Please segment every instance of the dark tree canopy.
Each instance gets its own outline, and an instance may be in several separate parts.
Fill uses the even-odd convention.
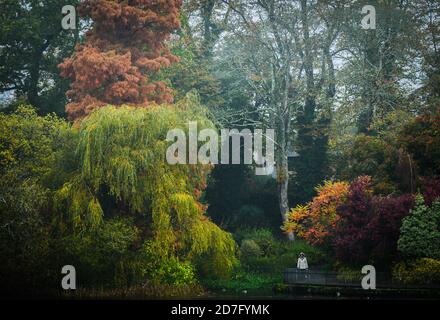
[[[8,103],[17,100],[25,101],[37,108],[40,113],[56,112],[62,115],[66,102],[65,93],[70,83],[65,79],[60,78],[57,66],[63,59],[71,54],[79,37],[80,26],[75,30],[63,30],[60,22],[62,17],[61,8],[66,5],[76,5],[79,0],[0,0],[0,99]]]

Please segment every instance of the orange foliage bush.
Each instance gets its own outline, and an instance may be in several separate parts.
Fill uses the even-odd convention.
[[[173,98],[171,91],[164,82],[151,80],[151,76],[158,72],[161,67],[165,67],[178,60],[163,44],[173,30],[179,27],[179,12],[182,0],[163,0],[159,1],[141,0],[85,0],[79,8],[79,14],[94,20],[93,29],[88,32],[85,43],[77,46],[74,55],[59,65],[61,76],[72,79],[71,88],[67,93],[70,103],[65,107],[70,119],[82,118],[96,108],[107,104],[120,105],[138,105],[143,106],[154,103],[172,102]]]
[[[339,218],[336,210],[338,206],[344,202],[348,194],[349,184],[346,182],[336,182],[326,181],[324,184],[316,188],[318,195],[311,200],[306,206],[299,205],[291,210],[287,220],[282,227],[285,232],[293,232],[298,236],[304,238],[309,244],[323,244],[333,233]]]

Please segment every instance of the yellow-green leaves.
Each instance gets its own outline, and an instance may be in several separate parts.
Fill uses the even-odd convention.
[[[188,121],[197,121],[199,130],[215,127],[206,116],[206,111],[200,106],[196,97],[190,95],[172,107],[167,105],[138,108],[127,106],[116,107],[110,106],[99,108],[82,121],[78,129],[78,141],[76,152],[78,167],[76,173],[56,194],[55,201],[58,205],[59,217],[64,216],[64,224],[72,225],[75,230],[91,229],[106,222],[106,216],[133,216],[142,225],[144,237],[143,241],[147,241],[159,261],[181,261],[177,264],[195,263],[200,258],[211,273],[218,274],[227,274],[233,268],[235,243],[231,235],[223,231],[204,215],[206,207],[198,200],[205,186],[210,167],[206,165],[169,165],[166,160],[166,151],[171,142],[166,140],[168,131],[177,128],[188,131]]]

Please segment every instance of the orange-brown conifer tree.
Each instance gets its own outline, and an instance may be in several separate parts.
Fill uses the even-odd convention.
[[[81,118],[85,116],[96,108],[108,104],[119,105],[123,104],[145,106],[152,103],[172,102],[171,90],[161,81],[155,81],[150,78],[162,67],[170,65],[178,59],[169,52],[164,43],[172,31],[179,27],[179,12],[182,0],[85,0],[78,9],[79,15],[93,19],[93,28],[87,33],[85,43],[78,45],[74,54],[59,65],[62,76],[72,80],[71,87],[67,94],[70,101],[66,107],[69,118],[73,120]]]

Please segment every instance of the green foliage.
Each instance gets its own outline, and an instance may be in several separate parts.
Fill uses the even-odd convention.
[[[352,269],[348,267],[344,266],[342,266],[342,267],[338,269],[337,279],[348,281],[358,281],[360,282],[363,276],[359,269]]]
[[[172,43],[171,52],[180,58],[179,62],[172,65],[168,68],[161,70],[160,77],[169,81],[175,90],[175,95],[176,99],[181,99],[188,93],[195,90],[200,96],[202,103],[211,109],[215,109],[224,104],[223,97],[220,93],[220,85],[219,80],[214,77],[210,71],[208,62],[198,55],[197,50],[193,44],[188,41],[190,37],[182,33],[180,39]]]
[[[265,220],[265,217],[263,209],[257,206],[253,205],[242,205],[234,215],[234,225],[243,225],[250,226],[254,225],[263,220]]]
[[[393,145],[397,145],[402,129],[412,121],[414,117],[410,112],[400,109],[391,112],[382,117],[376,117],[370,127],[370,132],[379,137],[386,142]]]
[[[362,175],[368,175],[372,177],[373,189],[376,194],[386,195],[397,192],[415,192],[415,179],[416,169],[411,155],[402,147],[401,140],[401,135],[402,129],[410,123],[414,116],[406,110],[398,109],[380,117],[376,117],[370,126],[367,134],[355,134],[355,132],[339,134],[331,139],[329,144],[330,148],[330,158],[336,176],[340,179],[351,181]]]
[[[80,22],[75,30],[62,30],[61,25],[61,8],[66,5],[76,6],[80,1],[76,0],[0,0],[0,5],[2,9],[0,13],[0,93],[12,94],[19,101],[23,96],[26,101],[34,106],[42,113],[55,112],[59,114],[64,113],[64,107],[66,100],[65,92],[68,88],[68,82],[60,78],[57,66],[66,57],[70,54],[79,38],[81,27]]]
[[[115,283],[121,286],[126,286],[135,280],[140,271],[136,269],[134,251],[132,250],[134,243],[138,240],[140,231],[133,225],[133,221],[129,219],[115,218],[103,222],[97,228],[67,235],[62,240],[62,244],[58,250],[63,250],[62,259],[69,262],[76,267],[77,271],[81,276],[83,286],[88,285],[103,285],[110,286]]]
[[[203,285],[208,288],[214,290],[222,290],[224,295],[232,292],[234,294],[238,292],[241,296],[243,294],[242,290],[253,290],[273,292],[272,291],[274,284],[282,282],[282,274],[280,273],[265,274],[243,271],[245,270],[237,270],[231,278],[227,280],[221,280],[203,279]]]
[[[168,258],[164,258],[159,256],[151,242],[147,241],[142,249],[143,251],[141,257],[142,275],[141,273],[142,278],[151,279],[152,283],[163,284],[169,284],[179,286],[187,285],[196,283],[196,273],[192,264],[188,262],[182,262],[176,257],[172,256]]]
[[[299,239],[292,242],[284,239],[276,239],[270,230],[262,228],[263,229],[251,229],[242,231],[235,234],[236,240],[241,243],[241,267],[244,271],[252,273],[282,273],[287,268],[295,267],[300,253],[304,252],[307,257],[310,268],[328,267],[326,265],[331,265],[331,258],[325,255],[323,251],[316,247],[312,246],[303,240]]]
[[[188,95],[186,99],[182,100],[174,106],[153,106],[149,108],[119,107],[108,106],[97,110],[82,121],[78,131],[78,144],[76,150],[78,167],[71,175],[68,181],[55,193],[54,202],[57,210],[56,221],[61,229],[77,233],[98,228],[107,217],[127,215],[135,217],[141,222],[143,233],[148,234],[149,249],[159,263],[156,272],[144,272],[152,277],[172,283],[177,283],[191,281],[193,271],[188,263],[192,263],[201,274],[225,277],[229,274],[235,262],[235,243],[230,234],[223,231],[208,219],[204,214],[205,207],[199,202],[200,193],[205,187],[206,177],[211,166],[205,165],[168,165],[165,158],[167,148],[170,143],[165,140],[169,130],[179,128],[188,132],[188,121],[197,121],[198,129],[214,128],[194,95]],[[176,280],[169,274],[165,276],[170,271],[177,273]]]
[[[180,128],[187,131],[188,121],[197,121],[200,130],[212,126],[195,96],[189,96],[175,106],[154,106],[148,109],[137,109],[130,107],[108,107],[97,111],[81,122],[80,126],[71,127],[64,121],[52,115],[41,117],[30,107],[22,106],[10,115],[0,114],[0,156],[2,179],[0,211],[1,215],[0,252],[7,262],[1,265],[2,282],[15,281],[24,273],[30,274],[29,283],[39,281],[40,275],[59,275],[59,267],[68,262],[76,267],[82,278],[82,286],[126,286],[144,283],[184,286],[195,284],[198,274],[227,278],[235,263],[235,243],[231,235],[223,231],[204,215],[206,207],[198,200],[205,186],[210,165],[189,166],[167,165],[165,158],[168,143],[165,138],[169,129]],[[148,243],[148,251],[141,244]]]
[[[270,230],[266,228],[259,228],[257,229],[246,229],[242,231],[235,234],[235,238],[242,243],[247,240],[251,240],[255,242],[259,247],[262,251],[262,255],[269,255],[274,254],[274,251],[279,244],[275,238]]]
[[[431,207],[426,206],[422,196],[418,195],[416,198],[416,204],[415,208],[411,210],[409,216],[403,219],[402,225],[400,231],[401,233],[398,242],[398,250],[402,252],[405,256],[413,258],[429,258],[440,259],[440,201],[438,200],[433,203]]]
[[[58,190],[54,193],[54,199],[55,209],[60,213],[54,216],[54,222],[59,226],[61,230],[84,230],[88,228],[95,228],[102,222],[103,216],[103,210],[98,200],[87,189],[85,185],[83,189],[79,188],[74,182],[81,183],[81,181],[76,180],[72,180],[72,182],[67,182]]]
[[[314,269],[318,269],[332,263],[332,257],[328,256],[320,249],[311,245],[304,241],[300,240],[295,240],[294,242],[290,241],[283,241],[281,255],[280,259],[280,263],[286,267],[295,267],[298,258],[300,253],[303,252],[307,258],[308,262],[309,268]]]
[[[425,284],[440,283],[440,260],[436,259],[428,258],[421,258],[414,261],[405,263],[406,262],[401,262],[397,264],[393,267],[392,274],[394,279],[407,284]]]
[[[259,245],[253,240],[244,240],[241,245],[240,250],[241,255],[242,259],[246,260],[253,257],[259,257],[262,255],[262,251]]]
[[[0,121],[1,125],[0,138],[0,158],[2,181],[15,178],[21,181],[31,178],[36,178],[42,181],[51,171],[54,165],[56,158],[56,150],[62,145],[63,131],[68,129],[67,123],[53,115],[48,115],[44,117],[39,117],[36,112],[31,106],[21,105],[16,111],[9,115],[0,113]]]
[[[13,284],[15,288],[27,284],[36,285],[49,279],[51,271],[49,265],[50,248],[52,239],[49,237],[50,231],[49,225],[50,219],[47,211],[50,206],[51,186],[56,183],[58,179],[52,179],[59,156],[59,151],[65,142],[65,134],[69,127],[66,122],[50,114],[40,118],[32,107],[23,105],[18,107],[16,111],[10,115],[0,113],[0,247],[0,254],[3,262],[0,267],[1,283],[8,287],[7,283]]]
[[[411,153],[418,166],[418,169],[422,175],[436,175],[440,174],[440,107],[439,107],[436,114],[432,115],[427,114],[416,118],[404,127],[399,138],[409,153]]]
[[[235,267],[232,277],[226,281],[224,280],[214,280],[207,278],[202,278],[202,284],[211,289],[220,290],[226,295],[231,292],[240,292],[241,295],[243,290],[272,290],[275,283],[281,283],[283,271],[287,268],[291,268],[296,267],[297,259],[301,251],[306,254],[309,264],[312,269],[317,269],[328,268],[332,265],[332,261],[331,257],[327,257],[321,250],[308,244],[302,240],[298,240],[291,242],[284,239],[280,240],[276,239],[268,229],[251,229],[235,233],[237,241],[241,241],[241,247],[240,264]]]
[[[394,176],[396,167],[398,160],[398,154],[396,149],[391,145],[379,137],[375,136],[358,135],[354,138],[351,146],[345,150],[346,154],[341,157],[346,160],[338,162],[337,175],[342,179],[350,181],[360,176],[365,175],[371,176],[373,180],[373,186],[376,192],[382,194],[388,194],[396,191],[397,187]]]
[[[199,284],[195,284],[181,285],[177,286],[172,284],[165,284],[148,282],[141,285],[134,285],[129,287],[105,288],[78,288],[75,290],[63,292],[63,297],[73,299],[134,299],[142,300],[145,299],[181,299],[196,298],[205,294],[204,288]]]

